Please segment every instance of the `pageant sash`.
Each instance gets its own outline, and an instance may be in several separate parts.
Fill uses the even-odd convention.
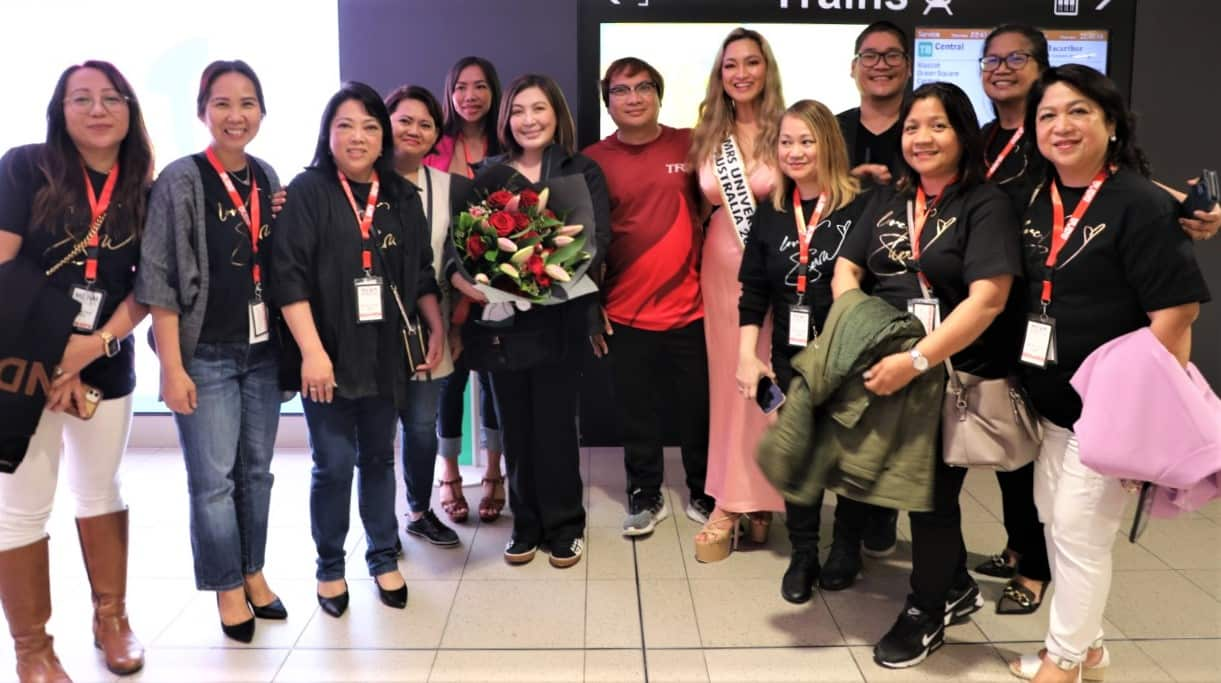
[[[723,202],[722,206],[728,211],[740,244],[743,248],[751,229],[751,220],[756,210],[756,201],[750,188],[749,180],[741,154],[735,139],[731,133],[722,143],[719,154],[713,159],[713,169],[720,191]]]

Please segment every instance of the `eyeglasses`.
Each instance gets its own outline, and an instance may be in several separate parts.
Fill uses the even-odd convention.
[[[987,72],[997,70],[1003,61],[1011,70],[1018,70],[1024,67],[1032,58],[1032,54],[1028,52],[1014,51],[1003,57],[991,55],[982,58],[979,63],[982,71]]]
[[[611,86],[608,90],[609,96],[617,98],[624,98],[634,91],[638,96],[645,97],[655,94],[657,91],[657,87],[655,83],[651,81],[642,81],[634,86],[622,85]]]
[[[904,52],[899,50],[894,50],[881,53],[874,51],[864,51],[855,55],[860,64],[866,67],[872,67],[877,65],[882,60],[887,66],[902,66],[905,62],[908,55]]]
[[[78,112],[87,112],[93,109],[97,100],[93,96],[81,94],[64,99],[64,103],[70,108]],[[128,104],[129,98],[123,95],[112,93],[101,95],[100,101],[104,109],[108,112],[114,113],[124,108]]]

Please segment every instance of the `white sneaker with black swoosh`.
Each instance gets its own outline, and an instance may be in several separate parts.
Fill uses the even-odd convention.
[[[909,596],[905,608],[892,628],[874,647],[874,660],[880,666],[893,669],[908,668],[919,664],[944,643],[944,621],[941,615],[930,614],[917,607]]]

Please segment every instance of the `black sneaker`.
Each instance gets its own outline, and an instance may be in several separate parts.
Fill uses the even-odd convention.
[[[862,549],[865,555],[876,558],[888,556],[894,552],[897,544],[897,535],[896,528],[898,516],[898,511],[887,509],[875,509],[869,511],[862,536]]]
[[[442,523],[430,509],[425,511],[420,518],[409,522],[406,526],[406,533],[423,538],[434,545],[448,547],[459,545],[460,539],[456,532]]]
[[[538,548],[538,544],[519,540],[515,538],[511,538],[504,551],[503,555],[506,562],[515,565],[526,564],[533,560]]]
[[[705,495],[700,496],[695,496],[690,499],[685,511],[688,518],[702,525],[707,523],[710,516],[715,507],[715,501],[712,497]]]
[[[641,489],[636,489],[629,494],[629,513],[622,524],[622,532],[624,536],[633,537],[652,533],[656,525],[668,517],[670,513],[666,497],[660,492],[647,492]]]
[[[826,564],[821,568],[820,585],[824,590],[837,591],[846,589],[853,585],[860,575],[862,566],[860,550],[852,544],[837,543],[833,542]]]
[[[573,566],[579,562],[583,553],[583,538],[578,538],[553,542],[551,545],[550,564],[557,568],[567,568]]]
[[[911,667],[919,664],[944,643],[945,624],[939,616],[928,613],[915,606],[909,596],[903,611],[894,625],[874,647],[874,659],[877,664],[885,668],[896,669]]]
[[[789,566],[782,578],[781,591],[782,597],[787,601],[794,604],[802,604],[809,601],[813,595],[813,587],[818,582],[820,571],[817,549],[809,550],[796,549],[793,553]]]
[[[973,613],[981,609],[984,604],[984,599],[979,590],[978,584],[973,580],[965,587],[951,590],[947,596],[944,620],[945,626],[962,623],[968,620]]]

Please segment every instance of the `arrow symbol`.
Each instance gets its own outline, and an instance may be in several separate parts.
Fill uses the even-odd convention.
[[[1102,0],[1095,8],[1096,11],[1100,11],[1106,8],[1113,0]]]

